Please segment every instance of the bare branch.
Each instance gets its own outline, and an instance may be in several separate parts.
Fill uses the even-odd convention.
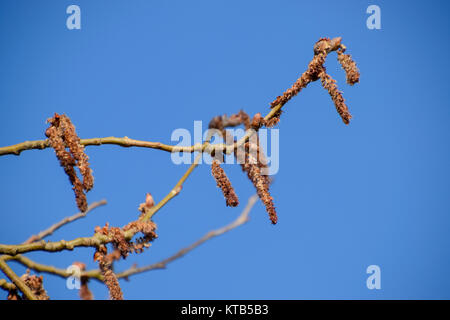
[[[8,281],[4,279],[0,279],[0,287],[5,290],[8,291],[12,291],[17,289],[17,288],[13,283],[9,282]]]
[[[159,262],[143,267],[138,268],[136,267],[132,267],[125,271],[118,273],[117,276],[119,278],[126,278],[133,275],[147,271],[157,269],[164,269],[171,262],[182,257],[186,254],[193,250],[205,242],[213,238],[221,235],[236,228],[241,225],[245,223],[249,220],[249,214],[252,208],[258,199],[258,195],[254,195],[249,198],[247,205],[237,219],[231,223],[219,229],[211,231],[206,234],[201,238],[187,247],[183,248],[175,254]]]
[[[69,142],[60,145],[63,151],[68,147],[77,163],[85,164],[85,170],[78,166],[83,176],[90,173],[86,155],[77,157],[77,155],[84,150],[84,146],[110,144],[126,147],[139,147],[156,149],[171,152],[184,152],[191,153],[198,152],[197,157],[181,178],[165,197],[157,205],[146,205],[139,209],[142,213],[138,221],[133,221],[123,228],[113,228],[118,232],[111,234],[102,232],[97,230],[92,237],[82,237],[67,241],[63,240],[52,242],[48,242],[43,239],[66,224],[83,217],[90,211],[99,206],[106,204],[105,200],[94,203],[87,208],[86,202],[78,204],[82,211],[87,210],[66,218],[35,235],[31,236],[26,242],[18,245],[0,245],[0,268],[12,282],[0,278],[0,287],[6,290],[21,290],[26,298],[31,299],[39,298],[39,294],[30,290],[28,280],[19,278],[5,261],[14,260],[36,271],[49,273],[65,278],[72,275],[65,270],[37,263],[21,255],[23,253],[38,250],[52,252],[67,250],[72,250],[77,247],[93,247],[98,249],[108,243],[117,244],[117,239],[113,236],[119,232],[121,241],[128,242],[139,232],[146,233],[141,229],[128,226],[139,223],[151,223],[152,218],[163,206],[180,192],[185,181],[197,166],[204,152],[213,156],[217,154],[231,154],[246,144],[253,135],[264,125],[270,128],[279,123],[283,106],[310,83],[320,79],[324,88],[327,89],[335,104],[336,108],[344,123],[348,124],[351,117],[342,95],[335,84],[334,80],[327,74],[324,65],[327,55],[333,51],[337,51],[338,59],[346,73],[348,83],[352,85],[359,81],[359,72],[350,55],[344,53],[346,48],[341,42],[341,38],[322,38],[314,45],[314,56],[307,69],[294,84],[272,102],[270,111],[263,119],[259,112],[252,122],[246,121],[245,126],[246,132],[242,138],[229,144],[221,143],[211,145],[210,141],[212,134],[209,129],[207,140],[202,144],[198,143],[194,145],[185,147],[168,145],[157,142],[135,140],[127,137],[119,138],[115,137],[80,139],[75,135],[73,125],[64,137]],[[250,197],[247,205],[237,219],[228,225],[209,232],[197,241],[179,251],[173,255],[157,263],[139,268],[134,266],[129,269],[118,274],[108,280],[107,272],[112,271],[112,261],[106,261],[111,264],[98,270],[83,271],[81,275],[85,280],[91,278],[103,281],[110,282],[109,288],[119,288],[115,297],[120,299],[121,293],[117,278],[124,278],[150,270],[164,268],[171,262],[182,257],[210,239],[223,234],[247,222],[250,211],[257,199],[257,195]],[[47,134],[50,140],[27,141],[14,145],[0,148],[0,156],[10,154],[19,155],[23,150],[42,149],[52,147],[56,149],[55,144],[50,142],[52,135]],[[242,124],[231,117],[229,122],[223,123],[221,129]],[[87,191],[93,186],[89,178],[83,190]],[[261,198],[266,206],[268,202]],[[274,224],[277,219],[271,219]]]
[[[307,71],[298,79],[296,83],[281,96],[271,103],[272,107],[271,111],[263,118],[267,123],[277,123],[281,110],[285,103],[298,93],[302,88],[306,87],[309,83],[318,79],[317,72],[323,64],[327,55],[333,51],[343,52],[347,49],[341,42],[341,37],[331,39],[321,38],[314,47],[315,56],[309,65]],[[222,143],[216,144],[211,148],[207,148],[208,143],[198,144],[183,147],[164,144],[159,142],[154,142],[131,139],[126,136],[122,138],[118,137],[109,137],[99,138],[81,139],[80,144],[86,146],[107,144],[111,144],[126,147],[139,147],[156,149],[171,152],[186,152],[190,153],[197,152],[207,153],[218,152],[224,152],[229,154],[246,142],[255,130],[247,130],[243,138],[233,144],[228,146]],[[50,147],[50,143],[48,139],[45,140],[27,141],[17,144],[0,148],[0,156],[9,154],[20,155],[21,151],[36,149],[45,149]],[[356,78],[356,73],[360,79],[354,63],[349,57],[345,61],[341,62],[347,74],[351,71],[351,77]],[[271,122],[268,120],[276,120]]]
[[[133,267],[117,274],[117,278],[128,278],[129,276],[156,269],[161,269],[166,268],[167,264],[168,264],[190,252],[205,242],[213,238],[221,235],[234,229],[247,222],[249,218],[249,214],[258,198],[257,194],[249,198],[247,205],[237,219],[231,223],[219,229],[211,231],[195,242],[187,247],[183,248],[173,255],[161,261],[141,268]],[[66,278],[73,275],[64,269],[56,268],[57,267],[37,263],[21,255],[15,255],[17,256],[5,258],[8,260],[14,260],[22,264],[28,268],[40,272],[47,273]],[[96,279],[96,280],[103,281],[103,277],[99,269],[81,272],[81,277]],[[0,279],[0,285],[1,281],[6,282],[4,279]],[[14,284],[5,284],[6,287]]]
[[[30,300],[37,300],[36,296],[35,296],[31,290],[14,272],[6,263],[6,262],[1,259],[0,260],[0,268],[5,274],[14,284],[20,291],[22,291],[26,298]]]
[[[83,218],[91,211],[99,207],[107,204],[107,200],[100,200],[102,201],[95,202],[88,206],[88,209],[84,212],[80,212],[75,214],[71,216],[69,216],[56,223],[45,230],[42,231],[37,234],[32,236],[24,242],[25,244],[34,242],[42,239],[52,234],[58,229],[67,224],[78,219]]]
[[[68,241],[63,240],[55,242],[48,242],[42,241],[17,245],[8,245],[0,244],[0,253],[14,256],[18,254],[33,251],[48,251],[53,252],[65,250],[72,250],[76,247],[95,247],[112,242],[112,238],[96,232],[93,237],[83,237]],[[171,191],[156,205],[146,210],[140,220],[148,220],[169,201],[181,191],[183,184],[198,164],[201,154],[199,154],[193,163]],[[133,229],[125,231],[125,239],[130,240],[137,233]]]

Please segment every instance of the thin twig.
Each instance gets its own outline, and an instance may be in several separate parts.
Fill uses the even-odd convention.
[[[25,244],[40,240],[50,235],[55,231],[60,228],[64,225],[76,220],[84,217],[91,211],[98,207],[107,204],[106,200],[102,200],[97,202],[92,203],[88,208],[86,212],[80,212],[71,216],[65,218],[45,230],[41,231],[36,235],[31,236],[29,239],[24,242]],[[56,273],[60,273],[60,275],[66,277],[71,275],[64,270],[60,270],[51,266],[42,265],[35,262],[19,254],[14,256],[4,255],[0,256],[0,260],[4,262],[11,260],[16,260],[20,262],[29,268],[35,270],[46,271],[54,274]],[[17,289],[17,287],[12,283],[7,282],[5,279],[0,279],[0,287],[7,290]]]
[[[202,154],[198,154],[194,161],[190,166],[188,169],[177,183],[172,189],[159,203],[152,207],[148,209],[142,217],[141,220],[148,220],[152,218],[154,214],[158,211],[168,202],[174,197],[178,195],[182,188],[182,186],[185,181],[197,166],[201,157],[202,157]]]
[[[223,143],[214,144],[212,148],[207,148],[208,144],[206,142],[202,144],[198,143],[190,146],[177,146],[169,145],[158,142],[154,142],[131,139],[126,136],[122,138],[118,137],[110,137],[83,139],[80,140],[80,144],[86,146],[94,145],[99,146],[103,144],[111,144],[126,147],[139,147],[156,149],[171,152],[185,152],[189,153],[198,152],[204,153],[221,152],[228,154],[248,141],[249,137],[253,135],[258,129],[253,130],[248,129],[243,137],[232,145],[227,145]],[[50,147],[49,139],[43,140],[27,141],[13,145],[4,147],[0,147],[0,156],[9,154],[18,155],[23,151],[34,149],[45,149]],[[315,58],[319,57],[318,63],[323,64],[327,55],[332,51],[336,51],[345,47],[340,42],[340,38],[336,38],[330,41],[320,41],[315,45],[322,44],[327,44],[326,48],[319,48],[322,52],[315,52]],[[298,88],[292,88],[288,90],[289,95],[291,96],[296,94],[309,83],[317,80],[315,72],[318,70],[307,70],[299,80]],[[281,99],[280,103],[274,102],[270,111],[263,119],[267,122],[277,116],[283,106],[290,98],[285,99]],[[305,80],[305,76],[308,81],[300,81]],[[315,47],[315,51],[319,49]],[[315,78],[310,77],[311,75]]]
[[[12,291],[17,289],[17,288],[13,283],[9,282],[8,281],[4,279],[0,279],[0,287],[5,290],[8,291]]]
[[[0,245],[0,253],[8,255],[14,255],[27,252],[34,251],[42,251],[55,252],[65,250],[72,250],[76,247],[98,247],[99,245],[106,244],[112,242],[112,237],[97,233],[90,237],[81,237],[68,241],[62,240],[54,242],[48,242],[44,240],[39,241],[27,244],[11,245]],[[129,232],[125,234],[127,239],[131,239],[134,235],[133,229],[129,231]]]
[[[106,200],[100,200],[100,201],[92,203],[93,204],[89,205],[86,211],[77,213],[71,216],[65,217],[65,218],[46,229],[40,232],[36,235],[33,235],[27,240],[23,243],[31,243],[42,239],[52,234],[58,229],[67,224],[78,219],[83,218],[91,211],[98,207],[108,204]]]
[[[145,220],[150,218],[171,199],[179,193],[184,182],[198,164],[198,159],[204,151],[212,154],[217,151],[229,154],[249,140],[249,138],[258,130],[248,129],[243,137],[232,145],[220,144],[210,145],[208,140],[202,144],[198,144],[188,147],[170,146],[159,143],[141,141],[129,139],[128,137],[120,138],[113,137],[88,139],[81,140],[81,144],[87,145],[115,144],[126,147],[135,146],[152,148],[175,152],[200,152],[196,159],[173,189],[155,206],[144,213],[141,219]],[[266,123],[270,120],[279,120],[279,115],[284,104],[302,88],[306,86],[309,82],[318,80],[317,73],[324,63],[327,54],[340,48],[345,49],[340,42],[340,38],[336,38],[331,40],[323,39],[316,43],[314,50],[316,54],[308,67],[308,69],[296,83],[281,96],[276,99],[272,104],[271,110],[264,118]],[[76,247],[96,247],[113,241],[112,237],[104,235],[96,232],[92,237],[85,237],[79,238],[69,241],[62,240],[57,242],[50,242],[40,241],[27,244],[15,245],[8,245],[0,244],[0,253],[11,255],[15,255],[21,253],[40,250],[53,252],[64,250],[72,250]],[[21,151],[32,149],[43,149],[49,147],[49,142],[45,140],[40,141],[28,141],[12,146],[0,148],[0,155],[9,154],[20,154]],[[131,229],[124,233],[125,240],[129,240],[135,235],[137,231]],[[301,81],[304,77],[308,78],[308,81]]]
[[[117,273],[117,278],[127,278],[132,275],[156,269],[164,269],[167,265],[175,260],[180,258],[196,248],[205,242],[213,238],[221,235],[234,229],[247,222],[249,218],[249,214],[258,198],[257,194],[249,198],[249,199],[247,204],[238,218],[231,223],[221,228],[209,232],[192,244],[180,250],[173,255],[159,262],[139,268],[133,266],[127,270]],[[64,269],[57,268],[53,266],[45,265],[37,263],[21,255],[17,255],[16,257],[9,257],[7,260],[13,259],[30,269],[40,272],[47,273],[66,278],[73,275]],[[81,272],[81,277],[91,278],[96,280],[103,281],[103,277],[98,269],[92,270]],[[6,282],[3,278],[0,281]],[[8,287],[14,284],[7,284]]]
[[[0,260],[0,268],[5,274],[24,295],[28,300],[37,300],[36,296],[35,296],[31,290],[14,272],[6,263],[6,262],[1,259]]]
[[[139,147],[156,149],[171,152],[184,152],[188,153],[199,152],[204,153],[206,152],[210,154],[214,151],[216,152],[221,151],[229,154],[236,148],[248,141],[249,137],[253,135],[255,130],[247,130],[243,138],[231,145],[227,145],[223,143],[214,144],[212,148],[207,148],[208,143],[206,142],[189,146],[176,146],[163,144],[159,142],[154,142],[131,139],[126,136],[122,138],[118,137],[92,138],[88,139],[81,139],[79,144],[86,146],[99,146],[103,144],[110,144],[125,147]],[[48,139],[44,140],[28,141],[17,144],[0,148],[0,156],[11,154],[19,156],[22,151],[36,149],[42,150],[51,147]],[[264,118],[267,121],[271,119],[282,106],[282,104],[273,108]]]
[[[146,266],[138,268],[136,267],[132,267],[125,271],[118,273],[117,276],[119,278],[127,278],[132,275],[155,269],[164,269],[171,262],[182,257],[202,244],[207,241],[213,238],[221,235],[245,223],[249,220],[249,214],[252,208],[258,199],[258,195],[254,195],[249,198],[247,205],[237,219],[231,223],[219,229],[211,231],[206,234],[201,238],[187,247],[183,248],[173,255],[159,262]]]
[[[332,97],[338,111],[347,125],[350,117],[342,97],[333,84],[334,82],[326,73],[323,65],[328,52],[339,50],[338,59],[346,72],[348,84],[353,84],[359,81],[359,73],[350,55],[344,55],[345,47],[341,43],[341,38],[329,39],[323,38],[316,43],[314,49],[315,55],[306,72],[286,91],[273,102],[270,112],[266,115],[260,125],[246,130],[244,137],[228,145],[224,143],[210,145],[210,133],[204,143],[185,147],[168,145],[157,142],[142,141],[131,139],[127,137],[120,138],[114,137],[83,139],[79,141],[79,148],[83,149],[82,145],[86,146],[93,145],[112,144],[124,147],[141,147],[157,149],[172,152],[199,152],[194,162],[169,193],[156,205],[144,211],[141,220],[150,220],[163,206],[180,192],[183,184],[199,163],[203,153],[215,154],[222,153],[230,154],[239,148],[251,138],[259,129],[263,122],[267,127],[271,127],[278,122],[282,107],[294,96],[310,83],[321,78],[323,86],[327,89]],[[91,210],[106,203],[104,200],[91,205],[85,213],[81,212],[66,218],[38,234],[31,237],[24,243],[20,245],[0,245],[0,253],[6,254],[0,257],[0,268],[14,283],[9,283],[4,279],[0,279],[0,287],[7,290],[20,289],[29,300],[36,298],[25,283],[13,271],[5,262],[9,260],[15,260],[32,269],[57,275],[63,277],[71,276],[67,271],[50,266],[37,263],[19,254],[21,253],[39,250],[54,252],[64,250],[72,250],[76,247],[97,247],[114,241],[111,235],[96,233],[91,237],[78,238],[70,241],[47,242],[42,239],[64,225],[85,216]],[[234,229],[247,221],[249,212],[258,197],[253,196],[240,216],[232,223],[222,228],[211,231],[194,243],[178,252],[174,255],[155,264],[140,268],[133,267],[117,275],[118,278],[126,278],[131,275],[154,269],[165,268],[167,264],[183,256],[203,243],[212,238]],[[38,140],[36,141],[27,141],[14,145],[0,148],[0,156],[10,154],[18,155],[25,150],[50,148],[51,144],[49,140]],[[104,277],[99,270],[83,271],[83,277],[102,280]],[[130,228],[122,234],[125,240],[131,240],[138,231]]]
[[[66,278],[74,274],[71,273],[73,272],[68,272],[64,269],[57,268],[53,266],[50,265],[46,265],[38,263],[28,258],[23,255],[9,256],[5,255],[0,258],[0,260],[7,261],[11,260],[14,261],[18,262],[23,265],[29,269],[34,270],[38,272],[42,272],[56,275],[61,277]]]
[[[179,194],[182,188],[183,184],[189,176],[197,166],[202,156],[202,153],[199,153],[196,157],[193,162],[184,174],[172,189],[159,203],[152,207],[146,210],[143,215],[140,219],[145,221],[146,220],[150,220],[154,215],[158,211],[169,201],[174,197]],[[211,139],[213,131],[208,129],[207,133],[207,137],[205,143],[206,146],[208,146]]]
[[[55,242],[36,241],[36,242],[17,245],[6,245],[0,244],[0,253],[11,255],[16,255],[22,253],[33,251],[48,251],[53,252],[65,250],[72,250],[76,247],[97,247],[100,245],[108,243],[112,241],[112,237],[97,233],[90,237],[83,237],[68,241],[63,240]],[[151,208],[142,216],[141,220],[148,220],[169,201],[181,191],[182,185],[198,164],[202,154],[198,154],[195,160],[170,192],[156,205]],[[130,240],[135,234],[134,230],[131,229],[125,232],[125,239]]]

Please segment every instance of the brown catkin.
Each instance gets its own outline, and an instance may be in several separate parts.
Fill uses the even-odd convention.
[[[270,182],[268,176],[262,174],[261,170],[265,165],[260,162],[259,156],[256,160],[252,152],[246,151],[245,159],[242,164],[241,162],[242,170],[246,172],[249,179],[252,182],[256,189],[259,197],[265,206],[272,224],[276,224],[278,220],[277,214],[275,208],[272,197],[269,191],[269,184]]]
[[[43,286],[43,276],[30,275],[30,271],[28,269],[25,274],[21,276],[21,280],[30,288],[32,292],[38,300],[49,300],[49,296],[48,296],[46,291]]]
[[[80,144],[80,140],[76,134],[75,129],[69,118],[64,115],[60,115],[55,113],[54,117],[47,120],[50,124],[45,133],[49,140],[50,144],[53,148],[60,163],[68,177],[73,187],[78,208],[83,212],[86,212],[88,206],[85,192],[89,191],[93,186],[93,179],[92,172],[89,166],[88,157],[84,151],[84,147]],[[78,177],[76,173],[75,166],[78,166],[83,177],[83,183]],[[68,152],[66,148],[70,149]]]
[[[283,106],[287,102],[296,95],[311,82],[321,79],[322,84],[328,91],[335,105],[337,110],[346,125],[350,122],[351,117],[342,95],[337,88],[334,80],[326,73],[324,65],[327,55],[333,51],[337,51],[338,59],[339,62],[346,73],[346,79],[348,84],[352,85],[358,82],[360,75],[355,63],[349,54],[345,54],[346,47],[341,42],[341,37],[332,39],[322,38],[314,45],[314,56],[308,66],[308,68],[294,84],[280,96],[278,96],[271,104],[272,109],[279,105]],[[272,119],[268,120],[266,126],[271,127],[278,124],[281,112],[277,112]]]
[[[81,145],[80,140],[76,133],[74,126],[68,117],[62,114],[61,119],[61,126],[63,130],[63,134],[66,145],[69,149],[74,158],[77,162],[77,165],[83,178],[83,188],[87,191],[91,190],[93,186],[94,180],[93,182],[92,170],[90,169],[88,160],[89,158],[85,153],[83,145]]]
[[[262,126],[266,124],[266,122],[264,118],[262,117],[261,113],[256,113],[253,118],[251,122],[251,127],[256,130],[260,129]]]
[[[265,206],[272,224],[276,224],[278,219],[273,200],[270,194],[269,189],[270,180],[267,174],[263,174],[267,169],[267,164],[263,153],[259,145],[259,140],[256,132],[256,142],[248,142],[234,150],[234,154],[239,164],[241,164],[242,170],[246,172],[248,177],[256,189],[259,197]],[[231,126],[244,125],[246,130],[251,128],[257,130],[263,125],[272,126],[278,122],[281,110],[271,119],[267,123],[260,114],[256,114],[252,119],[242,110],[240,112],[229,117],[225,116],[219,116],[212,119],[209,125],[209,128],[221,130],[223,132],[225,128]],[[219,188],[221,188],[224,195],[227,201],[227,205],[231,205],[237,202],[237,198],[225,173],[221,167],[219,162],[216,158],[212,164],[211,170]]]
[[[18,289],[16,289],[8,291],[7,301],[8,300],[22,300],[22,298],[19,294],[17,290]]]
[[[115,250],[109,257],[116,261],[121,257],[126,258],[130,252],[141,253],[146,248],[150,247],[150,242],[157,238],[156,229],[156,224],[150,220],[143,220],[139,219],[131,222],[122,228],[114,227],[110,227],[107,222],[104,227],[100,228],[98,225],[95,229],[95,232],[112,238],[112,243]],[[133,230],[133,234],[142,233],[142,236],[137,238],[134,242],[130,240],[125,240],[125,232],[130,230]],[[146,196],[146,200],[150,199]]]
[[[350,114],[344,98],[341,92],[339,91],[335,80],[330,77],[326,72],[325,66],[319,74],[321,81],[322,85],[328,92],[335,105],[337,111],[345,124],[349,124],[350,120],[352,116]]]
[[[92,300],[94,299],[93,295],[88,286],[89,278],[90,277],[85,276],[81,276],[80,281],[80,286],[79,293],[80,299],[85,300]],[[73,265],[78,267],[80,271],[84,271],[86,270],[86,266],[84,263],[80,262],[75,262],[71,265]]]
[[[224,196],[226,200],[226,206],[236,207],[239,203],[238,198],[224,170],[221,168],[220,163],[217,159],[214,159],[211,166],[211,172],[217,184],[217,186],[221,189]]]
[[[337,58],[343,69],[345,70],[346,74],[346,80],[349,85],[354,85],[354,84],[359,82],[360,74],[355,62],[353,60],[349,54],[345,54],[343,50],[338,50],[337,53]]]
[[[73,189],[75,194],[76,200],[77,205],[80,210],[80,211],[85,212],[87,211],[88,205],[86,196],[84,192],[83,184],[82,183],[76,175],[75,176],[75,180],[73,184]]]
[[[123,300],[123,294],[119,284],[118,278],[115,274],[112,269],[112,265],[113,259],[109,257],[104,253],[100,251],[97,251],[94,257],[99,263],[99,268],[104,278],[103,280],[109,291],[111,301],[112,300]]]
[[[85,277],[83,277],[80,279],[81,285],[80,283],[80,288],[79,293],[80,299],[85,300],[93,300],[94,298],[94,297],[88,286],[88,284],[89,278]]]
[[[212,119],[209,124],[209,129],[216,129],[222,132],[222,136],[226,138],[226,135],[225,128],[230,127],[234,127],[238,126],[242,124],[247,128],[250,126],[251,122],[250,118],[247,113],[240,109],[239,113],[235,114],[232,115],[228,117],[227,115],[217,116]]]
[[[317,76],[324,62],[325,62],[326,54],[327,53],[321,52],[314,56],[311,62],[309,63],[308,68],[295,83],[280,96],[277,97],[271,104],[272,108],[280,104],[283,105],[287,103],[290,99],[296,95],[311,82],[317,80]]]

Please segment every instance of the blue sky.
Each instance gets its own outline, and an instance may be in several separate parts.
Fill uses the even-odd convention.
[[[280,166],[272,191],[280,222],[272,226],[261,202],[254,207],[248,224],[209,242],[162,270],[148,272],[121,282],[125,298],[130,299],[437,299],[450,298],[449,267],[450,182],[448,61],[450,23],[446,16],[450,7],[447,1],[123,1],[1,1],[0,11],[0,146],[44,138],[45,120],[56,112],[69,114],[81,138],[116,136],[169,143],[174,128],[193,130],[194,120],[203,120],[205,127],[213,116],[245,110],[250,114],[268,112],[269,103],[299,77],[312,57],[312,46],[319,38],[340,36],[361,70],[361,83],[350,88],[333,54],[327,59],[327,70],[338,82],[354,118],[348,127],[341,122],[326,91],[316,81],[286,105],[280,124]],[[106,198],[108,205],[54,233],[49,241],[93,235],[94,227],[108,222],[119,227],[134,219],[147,191],[158,201],[165,196],[188,167],[172,164],[169,153],[147,149],[102,146],[86,148],[94,172],[95,184],[87,199],[91,202]],[[0,197],[2,204],[0,243],[16,244],[77,210],[71,188],[51,149],[26,151],[19,156],[0,157]],[[159,237],[148,251],[118,263],[115,270],[122,270],[135,263],[141,266],[161,260],[215,228],[233,221],[243,207],[227,208],[207,165],[200,165],[185,184],[182,193],[155,215]],[[83,261],[94,269],[93,250],[85,248],[71,252],[27,254],[37,261],[65,268],[75,261]],[[255,190],[238,166],[224,166],[243,205]],[[78,299],[78,292],[66,289],[65,280],[44,274],[45,287],[53,299]],[[66,29],[66,8],[73,3],[81,7],[81,30]],[[375,264],[381,267],[381,291],[366,288],[366,267]],[[368,30],[366,8],[372,4],[380,5],[382,30]],[[92,281],[91,287],[97,300],[109,298],[105,285]],[[21,275],[25,268],[11,261],[13,269]]]

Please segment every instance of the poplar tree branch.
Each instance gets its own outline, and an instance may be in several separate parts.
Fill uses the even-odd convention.
[[[49,139],[23,142],[15,145],[0,147],[0,156],[9,154],[18,155],[25,150],[53,148],[74,189],[78,207],[83,211],[64,219],[33,236],[23,243],[18,245],[0,244],[0,268],[12,282],[0,278],[0,287],[8,291],[20,290],[27,299],[35,299],[41,295],[30,290],[32,286],[16,275],[6,262],[12,260],[38,272],[43,272],[66,278],[74,275],[65,270],[36,262],[20,254],[33,251],[41,251],[54,252],[82,247],[93,247],[97,249],[96,254],[107,257],[111,266],[116,259],[124,258],[131,252],[141,252],[157,236],[154,232],[156,227],[150,219],[168,202],[181,192],[184,183],[198,165],[204,152],[211,155],[236,153],[241,149],[247,152],[254,146],[249,140],[263,126],[272,127],[280,121],[281,108],[310,83],[320,79],[323,87],[327,90],[336,108],[344,123],[348,124],[351,117],[344,99],[335,82],[327,73],[324,65],[327,55],[333,51],[337,51],[339,62],[346,73],[347,83],[351,85],[359,82],[359,72],[350,55],[344,53],[346,49],[339,37],[334,39],[322,38],[314,45],[314,56],[307,69],[295,83],[271,103],[271,109],[263,119],[258,112],[252,119],[243,111],[230,117],[224,116],[215,117],[210,124],[205,142],[187,146],[175,146],[162,143],[115,137],[80,139],[76,133],[73,125],[67,116],[55,114],[54,118],[49,119],[50,125],[45,134]],[[141,213],[139,220],[131,222],[122,228],[110,228],[108,224],[103,228],[97,227],[93,236],[77,238],[69,241],[45,241],[44,238],[63,226],[85,216],[90,211],[99,206],[106,204],[105,200],[93,203],[88,208],[85,193],[93,186],[93,178],[83,146],[99,146],[103,144],[110,144],[125,147],[141,147],[173,152],[198,153],[194,161],[168,194],[155,205],[149,193],[145,202],[138,208]],[[250,211],[259,196],[275,225],[277,217],[269,191],[269,179],[261,174],[262,162],[250,165],[243,165],[243,169],[257,189],[257,194],[250,198],[247,205],[237,219],[224,227],[211,231],[195,242],[162,261],[146,266],[138,268],[134,266],[113,276],[118,287],[117,278],[124,278],[150,270],[165,268],[168,264],[182,257],[208,240],[221,235],[247,222]],[[210,144],[214,129],[225,135],[225,128],[244,124],[246,131],[242,138],[232,143],[222,143]],[[106,279],[100,269],[81,272],[81,277],[86,280],[90,278],[102,281]],[[114,252],[107,256],[106,244],[113,243]],[[134,243],[130,240],[140,232],[144,235]],[[78,177],[74,169],[77,166],[83,178],[83,183]],[[219,187],[221,181],[212,171]],[[221,189],[228,202],[226,190]],[[108,286],[108,274],[105,282]],[[258,143],[255,150],[259,150]],[[249,159],[251,155],[245,154]]]
[[[159,262],[146,266],[138,268],[134,266],[127,270],[119,273],[117,275],[118,278],[127,278],[132,275],[156,269],[164,269],[170,263],[182,257],[202,244],[211,239],[215,237],[219,236],[236,228],[246,223],[249,219],[249,214],[254,205],[258,199],[258,195],[254,195],[250,197],[246,206],[238,218],[231,223],[221,228],[214,230],[208,232],[201,238],[195,242],[188,246],[180,250],[175,254]]]
[[[83,237],[68,241],[63,240],[55,242],[38,241],[30,243],[26,243],[18,245],[8,245],[0,244],[0,253],[13,256],[22,253],[33,251],[46,251],[53,252],[65,250],[72,250],[76,247],[98,247],[101,245],[109,243],[113,241],[112,237],[104,235],[96,232],[93,237]],[[199,154],[191,165],[172,190],[156,205],[146,211],[144,215],[139,219],[143,220],[148,220],[169,201],[181,191],[183,184],[198,164],[201,154]],[[124,232],[126,241],[132,239],[137,232],[131,229]]]
[[[209,143],[198,144],[187,146],[177,146],[169,145],[158,142],[154,142],[131,139],[126,136],[122,138],[118,137],[92,138],[88,139],[80,139],[80,144],[87,146],[99,146],[105,144],[110,144],[125,147],[137,147],[157,149],[169,152],[184,152],[188,153],[199,152],[203,153],[206,152],[210,154],[214,151],[221,151],[229,154],[236,148],[240,146],[247,141],[252,134],[254,134],[254,130],[247,130],[243,137],[232,145],[227,145],[223,143],[214,144],[212,148],[206,148]],[[22,151],[37,149],[40,150],[51,147],[48,139],[44,140],[28,141],[5,147],[0,147],[0,156],[11,154],[19,156]],[[281,104],[272,109],[264,118],[267,121],[271,119],[282,106]]]
[[[5,274],[14,284],[24,295],[28,300],[37,300],[36,296],[35,296],[31,290],[14,272],[6,263],[4,260],[0,259],[0,268]]]
[[[175,254],[156,263],[138,268],[134,266],[126,270],[116,274],[117,278],[127,278],[130,276],[152,270],[166,268],[168,264],[182,257],[202,244],[211,239],[217,237],[234,229],[246,223],[249,219],[249,215],[258,198],[258,195],[254,195],[249,198],[246,206],[238,217],[231,223],[218,229],[210,231],[201,238],[190,245],[180,250]],[[13,260],[37,272],[52,274],[64,278],[71,276],[73,275],[64,269],[57,268],[53,266],[37,263],[22,255],[13,256],[5,256],[4,261]],[[81,277],[91,278],[96,280],[103,281],[103,277],[98,269],[92,270],[81,272]],[[5,279],[0,279],[0,287],[8,290],[16,288],[13,283],[8,283]]]
[[[85,212],[80,212],[75,214],[71,216],[66,217],[60,221],[51,226],[45,230],[42,231],[37,234],[32,236],[23,243],[31,243],[42,239],[52,234],[58,229],[67,224],[78,219],[83,218],[91,211],[98,207],[108,204],[106,200],[100,200],[100,201],[92,203]]]
[[[17,289],[17,288],[13,283],[9,282],[8,281],[4,279],[0,279],[0,287],[5,290],[8,291],[12,291]]]

